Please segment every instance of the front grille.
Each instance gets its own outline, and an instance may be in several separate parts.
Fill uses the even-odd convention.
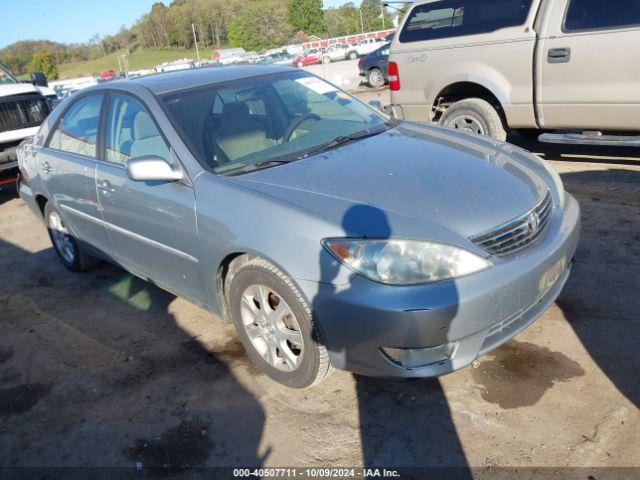
[[[38,126],[44,121],[50,112],[48,105],[45,98],[38,94],[29,94],[25,95],[18,95],[0,99],[0,132]]]
[[[548,223],[552,207],[552,199],[549,191],[547,190],[546,194],[528,211],[503,225],[481,234],[470,238],[470,240],[493,255],[507,255],[526,247],[539,237]]]

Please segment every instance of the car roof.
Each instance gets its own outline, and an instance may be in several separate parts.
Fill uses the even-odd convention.
[[[291,67],[275,65],[239,65],[235,66],[211,67],[205,68],[189,69],[160,73],[128,79],[124,79],[102,84],[102,87],[125,88],[129,85],[141,85],[157,95],[161,95],[181,90],[218,83],[271,74],[299,70]]]

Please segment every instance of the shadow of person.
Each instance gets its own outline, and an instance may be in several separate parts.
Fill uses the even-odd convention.
[[[638,353],[638,340],[640,336],[639,296],[640,284],[640,170],[616,168],[599,169],[591,171],[582,171],[561,174],[567,190],[576,196],[582,208],[582,225],[581,238],[570,278],[557,302],[569,323],[592,358],[611,381],[636,407],[640,407],[640,383],[637,379],[640,368],[640,357]]]
[[[213,341],[221,335],[214,323],[199,318],[208,314],[186,303],[174,304],[176,297],[112,265],[105,264],[82,274],[69,273],[58,261],[52,247],[32,254],[6,240],[0,240],[0,259],[18,259],[21,269],[7,269],[0,281],[0,307],[3,329],[0,345],[0,412],[4,427],[13,433],[11,442],[0,442],[0,467],[42,467],[42,474],[52,467],[83,466],[89,472],[92,467],[116,466],[148,470],[155,477],[206,467],[262,466],[265,455],[258,452],[266,417],[258,400],[235,378],[224,359],[237,357],[237,352],[230,352]]]
[[[373,378],[355,374],[363,464],[365,468],[404,467],[403,478],[413,478],[410,468],[417,468],[415,478],[425,478],[425,472],[431,478],[445,478],[464,479],[471,478],[464,452],[458,437],[441,383],[437,378],[405,380]],[[378,208],[366,205],[356,205],[349,208],[343,216],[342,226],[346,237],[383,239],[392,237],[392,229],[386,214]],[[332,285],[341,267],[335,262],[327,262],[320,259],[321,280],[336,303],[341,301],[341,297],[349,297],[349,287]],[[327,345],[336,355],[349,358],[349,349],[357,350],[363,347],[347,340],[341,343]],[[372,335],[364,318],[361,335]],[[406,332],[405,338],[409,338],[412,332]],[[394,325],[388,325],[390,331]],[[385,335],[379,332],[375,335]]]

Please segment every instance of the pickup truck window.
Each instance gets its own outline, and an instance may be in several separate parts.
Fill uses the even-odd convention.
[[[571,31],[594,30],[618,28],[640,25],[640,0],[627,0],[620,2],[616,2],[614,6],[609,2],[601,0],[570,0],[566,15],[564,26],[564,30],[568,32]]]
[[[532,0],[489,0],[482,2],[475,0],[443,0],[420,5],[412,9],[406,22],[400,34],[400,42],[404,43],[492,32],[502,28],[521,25],[525,22],[532,4]]]

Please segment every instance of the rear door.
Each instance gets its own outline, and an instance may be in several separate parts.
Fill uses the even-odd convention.
[[[39,153],[39,174],[43,181],[50,197],[57,205],[67,224],[78,239],[107,255],[112,255],[112,246],[101,220],[95,182],[97,162],[99,120],[104,97],[102,92],[79,97],[65,112],[54,128],[45,146]]]
[[[104,131],[104,156],[97,169],[97,190],[105,224],[115,247],[118,261],[131,270],[150,279],[166,289],[201,303],[207,303],[202,279],[199,272],[196,233],[195,198],[192,186],[179,182],[140,182],[131,180],[127,174],[125,163],[127,159],[147,155],[159,156],[172,163],[177,161],[148,110],[139,99],[127,94],[111,92],[108,99]]]
[[[548,128],[579,128],[603,130],[640,130],[640,63],[638,59],[638,47],[640,43],[640,0],[627,0],[615,2],[607,2],[603,0],[557,0],[554,5],[544,27],[537,60],[539,75],[537,80],[538,106],[542,126]]]

